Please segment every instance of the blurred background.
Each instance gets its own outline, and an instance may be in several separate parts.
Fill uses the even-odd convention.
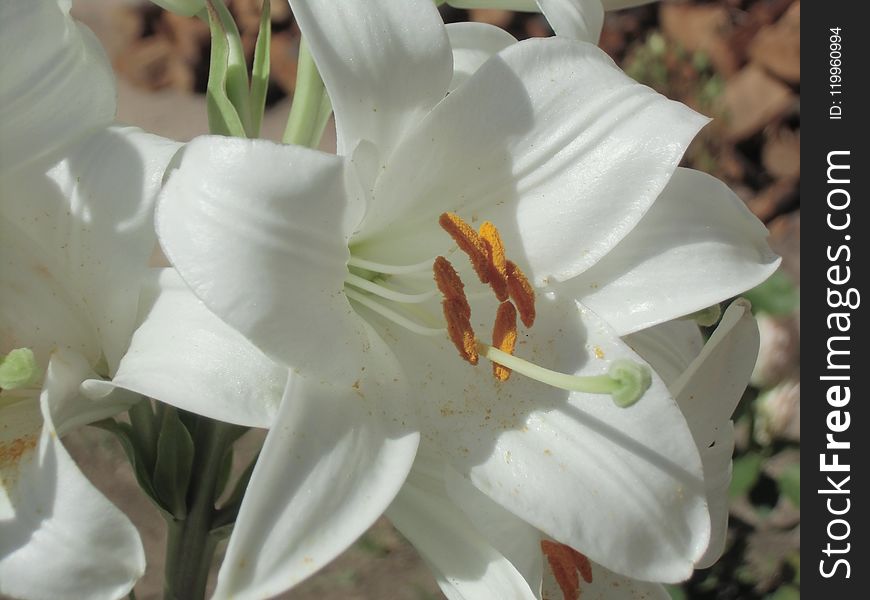
[[[690,582],[670,588],[674,598],[697,600],[767,599],[788,600],[799,598],[800,492],[799,286],[800,282],[800,0],[665,1],[607,15],[600,45],[631,77],[716,119],[697,138],[684,159],[684,165],[706,171],[726,181],[770,229],[772,247],[784,258],[781,272],[749,294],[762,332],[762,350],[752,383],[735,415],[738,431],[731,496],[731,518],[727,552],[713,568],[697,572]],[[183,18],[139,0],[73,0],[73,14],[96,32],[111,58],[119,79],[119,120],[182,141],[207,132],[204,92],[208,76],[209,28],[200,20]],[[380,522],[328,567],[282,599],[421,600],[443,598],[429,571],[413,550],[386,521]],[[163,520],[138,489],[126,460],[113,439],[98,429],[87,427],[66,440],[91,479],[132,517],[143,534],[150,570],[135,590],[137,599],[146,600],[162,596]],[[262,137],[279,140],[283,132],[295,84],[299,33],[285,0],[272,0],[271,83]],[[520,38],[553,34],[542,16],[495,10],[458,10],[446,7],[441,10],[446,21],[474,20],[498,25]],[[227,0],[251,56],[257,34],[260,0]],[[252,455],[263,435],[255,431],[242,440]],[[327,133],[324,150],[335,146]]]

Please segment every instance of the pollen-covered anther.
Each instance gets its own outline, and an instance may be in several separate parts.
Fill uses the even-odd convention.
[[[535,295],[534,290],[522,270],[509,259],[506,263],[508,293],[513,302],[516,306],[523,324],[528,328],[532,327],[536,316],[535,305]]]
[[[487,258],[487,273],[490,285],[499,301],[504,303],[508,298],[506,260],[504,246],[499,233],[494,224],[486,220],[479,229],[479,235],[485,246]]]
[[[492,334],[493,339],[492,343],[494,347],[509,354],[513,355],[516,346],[517,338],[517,313],[515,307],[509,302],[503,302],[498,308]],[[493,374],[499,381],[505,381],[511,376],[511,370],[497,363],[493,362]]]
[[[439,218],[439,224],[453,239],[461,250],[468,255],[475,271],[482,283],[489,283],[489,271],[488,267],[489,261],[485,244],[477,232],[467,223],[455,213],[443,213]]]
[[[445,298],[442,302],[444,316],[447,323],[447,333],[463,359],[473,365],[477,365],[479,360],[476,338],[466,309],[467,301],[464,307],[461,301]]]
[[[433,266],[434,279],[439,290],[445,299],[458,303],[456,309],[460,310],[466,319],[470,319],[471,309],[464,292],[464,285],[456,271],[448,260],[442,256],[438,256],[435,260]]]
[[[593,579],[591,563],[587,557],[581,553],[566,545],[547,540],[541,540],[541,549],[547,560],[555,579],[563,594],[564,600],[577,600],[581,597],[580,582],[580,576],[587,583],[591,583]]]

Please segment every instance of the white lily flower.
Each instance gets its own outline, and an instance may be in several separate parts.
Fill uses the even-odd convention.
[[[767,232],[723,185],[705,175],[675,170],[683,150],[706,119],[626,78],[602,52],[590,44],[557,39],[508,44],[445,96],[455,78],[448,33],[430,2],[357,2],[337,4],[298,1],[291,4],[333,102],[338,132],[338,156],[263,141],[205,137],[190,143],[164,189],[157,216],[161,244],[184,280],[208,307],[267,354],[294,371],[245,498],[218,580],[217,597],[264,597],[288,588],[323,566],[363,532],[394,499],[413,463],[419,440],[499,505],[617,573],[670,582],[687,577],[707,546],[710,528],[699,451],[677,405],[657,375],[640,401],[624,410],[604,396],[555,388],[566,379],[584,386],[618,362],[640,360],[617,336],[703,308],[764,280],[777,265],[764,240]],[[538,289],[535,327],[517,332],[516,362],[485,345],[499,302],[476,278],[445,228],[464,231],[450,213],[497,226],[507,254]],[[432,276],[433,260],[447,256],[460,270],[472,311],[468,323],[449,301],[445,322]],[[504,382],[462,361],[445,330],[452,327],[467,360],[475,351],[520,371]],[[684,226],[693,232],[689,238],[674,237]],[[575,303],[587,299],[599,315]]]
[[[614,600],[657,599],[666,600],[670,597],[663,585],[638,580],[616,574],[569,547],[553,542],[546,535],[489,499],[441,459],[420,452],[408,480],[386,514],[431,567],[444,594],[450,599],[497,598],[549,598]],[[730,479],[730,462],[733,449],[733,432],[730,416],[744,389],[758,345],[758,331],[747,304],[739,300],[731,304],[709,342],[704,346],[697,326],[690,321],[674,321],[631,335],[628,341],[664,375],[687,417],[704,463],[704,474],[713,525],[713,538],[706,554],[695,566],[703,568],[715,562],[724,547],[727,522],[727,490]]]
[[[184,382],[203,394],[215,389],[203,384],[239,366],[232,387],[223,386],[214,403],[234,403],[248,393],[283,387],[285,375],[259,353],[255,366],[246,365],[244,353],[233,347],[240,337],[214,318],[189,292],[179,294],[177,277],[149,275],[147,265],[156,241],[152,211],[166,166],[180,145],[132,128],[111,126],[115,105],[114,81],[109,64],[91,33],[70,19],[68,2],[35,0],[0,3],[0,47],[15,50],[19,60],[6,62],[0,84],[3,121],[0,179],[0,464],[0,593],[22,598],[115,598],[125,595],[145,570],[144,554],[139,536],[131,522],[90,484],[59,441],[67,431],[125,410],[134,399],[103,379],[114,374],[136,327],[157,302],[186,308],[165,316],[177,337],[194,342],[161,346],[151,362],[166,362],[162,378],[149,378],[145,386],[132,379],[126,386],[159,398],[190,393]],[[151,390],[173,376],[176,385]],[[191,338],[190,332],[208,331],[208,337]]]

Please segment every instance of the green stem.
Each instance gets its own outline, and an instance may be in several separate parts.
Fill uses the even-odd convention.
[[[290,112],[283,139],[283,143],[314,147],[318,146],[331,110],[331,106],[322,80],[306,43],[303,37],[300,47],[299,53],[296,85]]]
[[[198,600],[204,598],[208,576],[218,541],[217,537],[210,534],[215,510],[215,499],[219,492],[216,488],[220,477],[221,461],[215,458],[222,456],[227,446],[237,439],[237,427],[199,416],[194,436],[195,452],[188,498],[188,512],[185,520],[168,519],[168,534],[165,573],[165,600]]]

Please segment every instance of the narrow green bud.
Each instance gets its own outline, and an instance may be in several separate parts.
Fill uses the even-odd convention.
[[[0,388],[5,389],[13,389],[25,387],[35,382],[39,375],[39,369],[33,352],[28,348],[19,348],[13,350],[0,360]]]

